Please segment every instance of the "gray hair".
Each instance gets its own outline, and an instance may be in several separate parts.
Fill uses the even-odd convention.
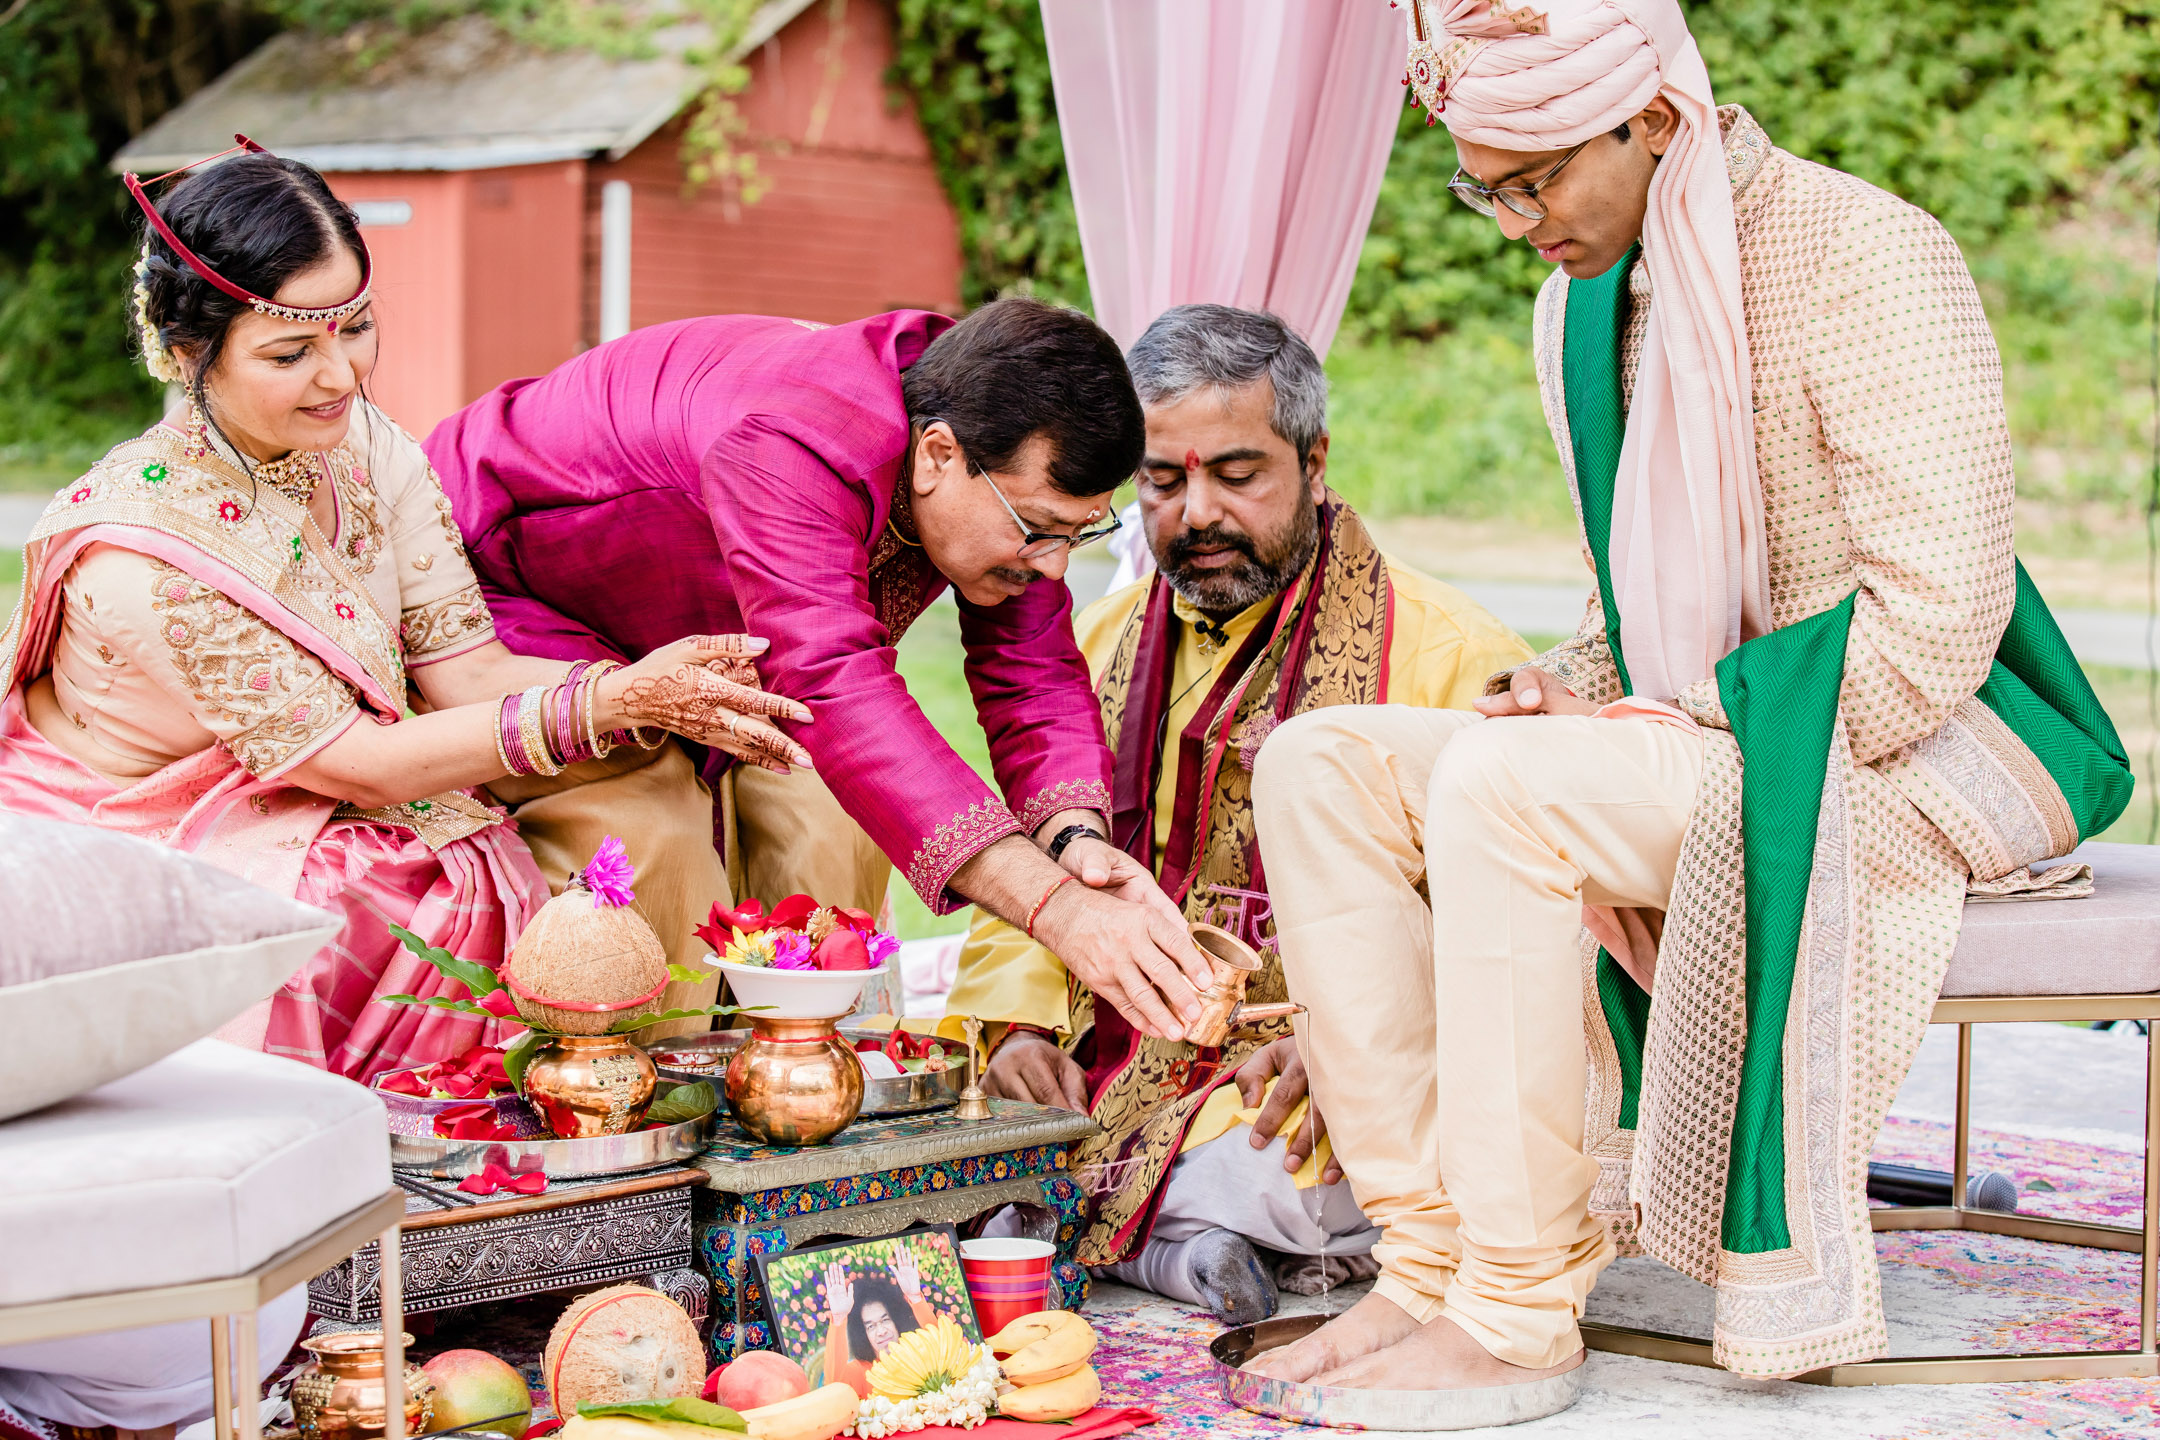
[[[1175,306],[1158,317],[1127,353],[1127,364],[1143,407],[1176,402],[1201,389],[1237,389],[1265,378],[1272,383],[1271,429],[1292,446],[1302,465],[1326,431],[1327,381],[1320,361],[1308,343],[1275,314],[1209,303]]]

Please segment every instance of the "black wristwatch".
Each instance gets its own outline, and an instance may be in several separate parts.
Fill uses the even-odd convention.
[[[1047,855],[1054,861],[1059,861],[1063,853],[1072,841],[1083,836],[1103,841],[1107,838],[1098,830],[1083,823],[1075,823],[1064,828],[1054,837],[1047,847]]]

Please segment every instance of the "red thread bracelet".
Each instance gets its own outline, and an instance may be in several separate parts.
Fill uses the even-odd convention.
[[[1029,939],[1034,939],[1034,926],[1042,910],[1052,897],[1064,886],[1073,882],[1077,877],[1065,875],[1053,883],[1038,900],[1029,912],[1024,926],[1024,930]]]

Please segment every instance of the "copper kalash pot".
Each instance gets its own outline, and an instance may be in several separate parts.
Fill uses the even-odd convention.
[[[641,1124],[654,1098],[658,1071],[645,1052],[621,1035],[559,1035],[540,1040],[524,1073],[524,1094],[556,1135],[567,1139],[626,1134]]]
[[[383,1331],[338,1332],[303,1341],[300,1345],[313,1357],[294,1378],[291,1389],[295,1425],[302,1440],[367,1440],[384,1435],[387,1429],[384,1377]],[[433,1383],[417,1365],[404,1366],[406,1433],[415,1437],[427,1431],[433,1410]],[[403,1342],[410,1347],[413,1338],[408,1334]]]
[[[847,1126],[858,1114],[864,1097],[865,1071],[852,1049],[836,1030],[839,1016],[820,1019],[783,1018],[749,1013],[751,1035],[729,1061],[723,1088],[731,1113],[747,1132],[764,1144],[793,1147],[821,1144]]]
[[[1189,928],[1195,944],[1210,963],[1211,981],[1200,994],[1201,1014],[1186,1030],[1186,1040],[1198,1048],[1220,1047],[1227,1043],[1230,1030],[1304,1013],[1304,1006],[1294,1003],[1245,1004],[1243,998],[1247,983],[1265,968],[1261,955],[1233,933],[1211,924],[1194,922]]]

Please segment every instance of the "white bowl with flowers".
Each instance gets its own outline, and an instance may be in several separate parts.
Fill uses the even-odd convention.
[[[695,932],[715,950],[708,962],[726,978],[736,1004],[756,1016],[772,1019],[825,1019],[852,1014],[866,985],[887,971],[900,944],[896,936],[877,927],[873,916],[846,907],[824,906],[807,896],[795,894],[766,911],[756,898],[730,910],[715,904],[707,922]]]

